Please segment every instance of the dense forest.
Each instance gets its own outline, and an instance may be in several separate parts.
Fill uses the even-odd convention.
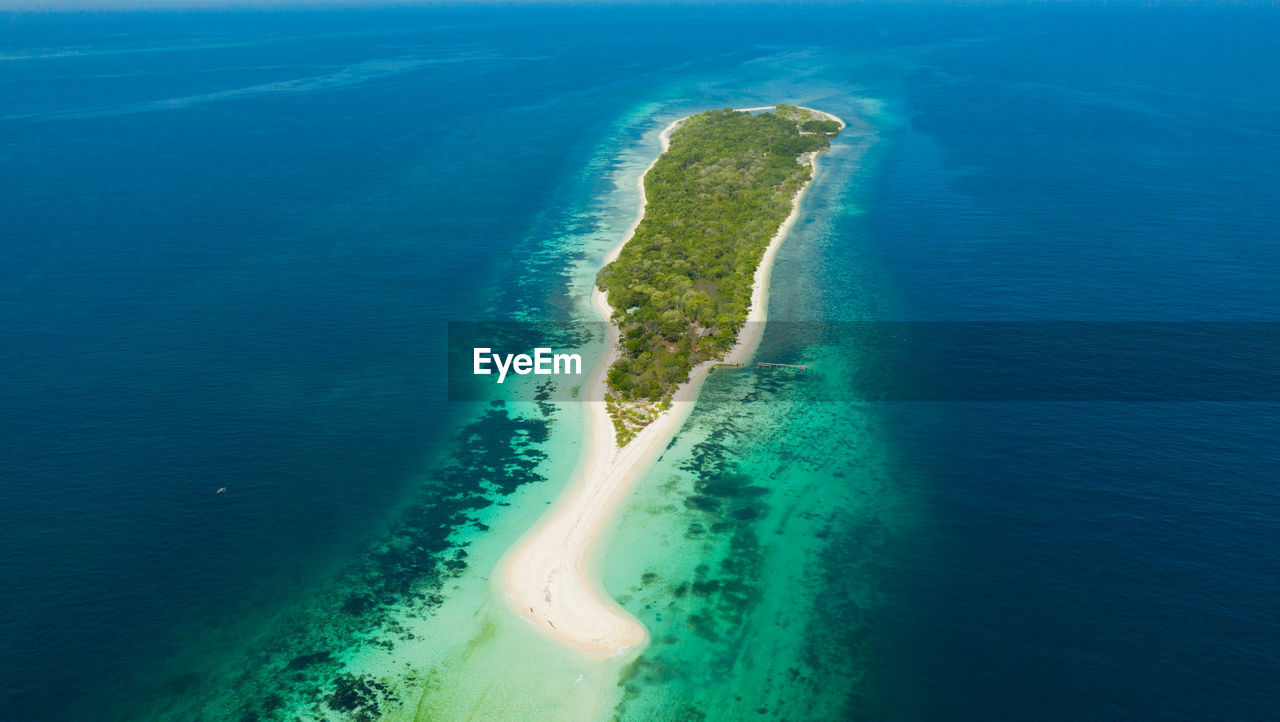
[[[698,362],[721,356],[730,349],[748,313],[754,273],[768,244],[792,209],[792,198],[811,176],[804,155],[829,148],[829,138],[840,131],[839,122],[818,118],[800,107],[781,105],[772,112],[757,114],[716,109],[688,117],[672,134],[669,147],[644,178],[647,201],[644,217],[616,260],[600,271],[596,282],[608,295],[621,335],[621,357],[608,371],[610,407],[623,444],[657,412],[632,409],[639,402],[662,406]]]

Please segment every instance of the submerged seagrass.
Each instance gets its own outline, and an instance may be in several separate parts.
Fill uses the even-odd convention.
[[[644,178],[646,201],[644,217],[616,260],[601,270],[596,283],[607,292],[620,333],[620,357],[608,371],[609,408],[621,445],[650,422],[697,363],[722,356],[732,347],[750,307],[754,275],[768,245],[792,209],[794,198],[813,174],[809,155],[826,149],[841,124],[796,106],[780,105],[772,112],[759,114],[725,109],[704,112],[686,118],[671,136],[670,146]]]

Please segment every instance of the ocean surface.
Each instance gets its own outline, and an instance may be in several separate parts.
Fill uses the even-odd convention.
[[[1260,362],[1222,350],[1241,330],[1280,322],[1279,9],[1256,7],[868,6],[392,9],[355,11],[0,13],[0,689],[1,720],[533,719],[1266,720],[1280,719],[1280,388],[1223,401],[1214,390]],[[586,321],[590,279],[637,213],[636,178],[658,152],[658,130],[692,111],[779,103],[818,107],[847,119],[774,266],[769,318],[829,329],[803,342],[771,325],[758,358],[813,366],[806,380],[751,370],[713,373],[696,410],[631,498],[596,561],[607,589],[648,626],[654,642],[637,657],[594,663],[557,648],[512,615],[490,585],[493,566],[567,484],[579,455],[582,408],[524,387],[492,403],[449,402],[443,369],[448,321]],[[1055,334],[1055,323],[1195,324],[1199,341],[1176,349],[1180,365],[1215,371],[1156,400],[1134,401],[1104,384],[1062,398],[1035,392],[1038,372],[1004,322]],[[983,378],[1006,380],[996,392],[966,396],[964,377],[914,363],[866,373],[875,355],[843,329],[856,322],[928,337],[943,329],[981,329]],[[1112,354],[1090,371],[1161,383],[1166,365]],[[930,389],[908,401],[879,387]]]

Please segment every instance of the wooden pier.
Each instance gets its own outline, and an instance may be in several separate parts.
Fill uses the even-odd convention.
[[[810,367],[806,365],[801,365],[763,362],[759,362],[756,364],[758,368],[777,368],[793,370],[799,373],[804,373],[808,372]]]

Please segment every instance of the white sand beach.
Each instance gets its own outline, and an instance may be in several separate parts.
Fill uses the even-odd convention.
[[[494,580],[514,610],[550,637],[585,654],[601,658],[620,656],[645,645],[649,636],[645,627],[607,594],[592,564],[599,542],[621,504],[685,421],[711,368],[718,363],[738,364],[749,361],[759,344],[767,315],[768,290],[771,268],[778,249],[798,215],[801,199],[817,173],[816,152],[806,159],[813,167],[812,178],[795,196],[791,212],[771,240],[755,272],[750,310],[736,346],[724,360],[699,364],[673,395],[672,405],[623,447],[617,446],[614,428],[603,400],[583,402],[589,406],[583,459],[571,484],[549,512],[511,548],[500,563]],[[618,328],[609,322],[608,352],[592,375],[587,399],[603,399],[606,373],[617,357]],[[635,231],[645,212],[644,177],[657,161],[656,157],[639,179],[641,208],[625,238],[605,259],[604,264],[612,262]],[[594,287],[590,302],[603,319],[610,322],[612,310],[604,292]],[[660,135],[663,154],[668,149],[671,134],[684,119],[669,124]],[[817,110],[805,109],[841,123],[841,119]],[[773,106],[741,110],[769,110]]]

